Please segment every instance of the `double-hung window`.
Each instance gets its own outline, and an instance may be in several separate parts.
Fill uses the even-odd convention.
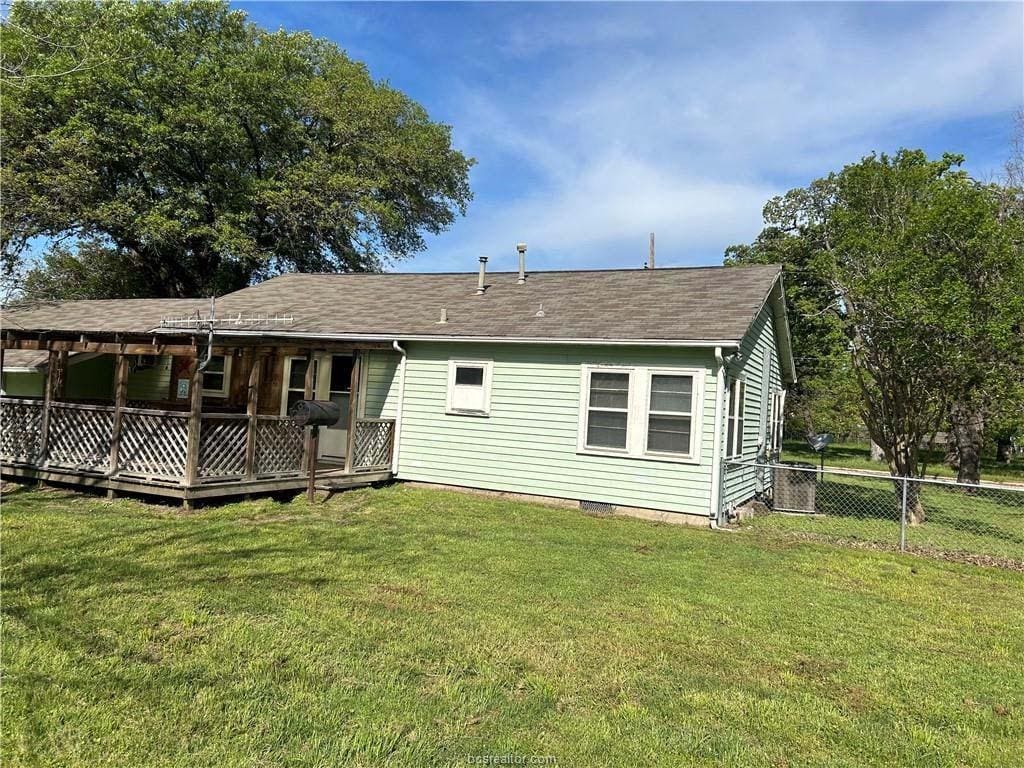
[[[699,460],[699,421],[698,409],[702,371],[632,367],[584,366],[582,370],[580,424],[578,450],[582,453],[608,453],[640,458],[693,462]]]
[[[741,379],[734,379],[730,387],[727,414],[726,458],[735,458],[741,456],[743,452],[744,428],[745,382]]]
[[[647,428],[646,451],[650,453],[660,453],[689,457],[693,422],[693,398],[694,376],[653,372],[649,375],[649,393],[647,413]]]
[[[227,397],[228,393],[229,381],[231,366],[231,359],[224,355],[212,355],[202,374],[202,394],[212,396]]]
[[[602,450],[626,451],[628,446],[630,375],[630,371],[610,370],[592,370],[589,374],[587,394],[586,421],[584,447]]]
[[[484,416],[488,416],[490,411],[490,396],[493,361],[449,360],[449,368],[446,411],[450,414]]]

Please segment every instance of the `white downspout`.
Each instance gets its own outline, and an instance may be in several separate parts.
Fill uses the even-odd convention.
[[[714,424],[714,436],[711,493],[709,516],[711,528],[718,528],[718,516],[720,505],[722,478],[722,422],[723,404],[725,392],[725,363],[722,353],[722,347],[715,347],[714,353],[716,364],[716,398]]]
[[[399,390],[395,421],[395,429],[391,471],[396,477],[398,473],[404,403],[405,378],[405,374],[407,355],[406,350],[401,347],[397,340],[393,340],[393,349],[401,354],[402,356],[399,366]]]

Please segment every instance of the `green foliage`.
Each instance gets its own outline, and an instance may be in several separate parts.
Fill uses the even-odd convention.
[[[379,269],[388,259],[406,257],[424,248],[424,233],[444,231],[471,200],[467,174],[473,161],[452,148],[449,127],[432,122],[422,107],[386,84],[373,81],[364,66],[351,60],[333,44],[304,33],[262,30],[223,2],[80,2],[14,3],[3,25],[4,89],[3,132],[4,252],[9,270],[32,238],[101,239],[148,287],[144,294],[188,296],[233,290],[260,276],[279,271],[354,271]],[[115,280],[106,295],[119,295],[132,285]]]
[[[23,296],[42,301],[117,297],[150,298],[160,296],[159,287],[146,280],[142,271],[134,267],[131,254],[123,253],[94,239],[78,242],[74,251],[61,244],[54,245],[42,256],[42,263],[29,270],[24,281]]]
[[[784,280],[794,356],[797,370],[797,383],[791,387],[786,399],[786,433],[792,435],[804,435],[825,431],[846,435],[854,433],[859,425],[859,395],[848,364],[847,342],[842,331],[841,320],[829,309],[835,305],[835,293],[829,282],[813,268],[817,253],[808,239],[795,235],[795,220],[805,190],[795,190],[782,197],[770,200],[765,209],[766,227],[751,245],[733,245],[726,250],[725,265],[758,264],[782,264],[784,269]]]
[[[112,503],[57,491],[8,493],[4,502],[4,688],[0,742],[6,765],[74,766],[466,766],[468,755],[553,755],[565,766],[633,766],[662,763],[735,768],[754,766],[1008,766],[1018,762],[1023,731],[1024,574],[790,541],[752,532],[725,534],[444,491],[396,487],[342,493],[327,503],[252,501],[179,514],[175,509],[123,500]]]
[[[765,209],[766,229],[751,249],[735,248],[729,254],[734,260],[753,251],[757,258],[784,260],[796,278],[794,336],[821,368],[808,367],[807,396],[828,397],[828,381],[844,381],[847,375],[837,361],[845,357],[858,385],[860,416],[896,472],[910,475],[918,470],[918,445],[943,424],[954,402],[977,402],[1009,410],[1020,406],[1012,397],[1024,369],[1024,237],[1020,217],[1005,214],[1003,189],[976,182],[958,168],[963,158],[951,154],[933,162],[920,151],[902,150],[893,156],[874,155],[769,202]],[[800,333],[813,337],[800,342]]]

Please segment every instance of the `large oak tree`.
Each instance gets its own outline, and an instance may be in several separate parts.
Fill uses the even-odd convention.
[[[816,377],[852,373],[858,383],[860,415],[873,441],[881,446],[893,475],[914,476],[921,472],[921,444],[949,421],[970,417],[979,435],[991,414],[1021,408],[1016,396],[1024,369],[1024,235],[1020,216],[1006,213],[1002,188],[975,181],[959,168],[963,158],[951,155],[931,161],[920,151],[902,150],[893,156],[874,155],[771,201],[765,208],[766,229],[752,246],[730,249],[731,262],[782,259],[799,282],[797,331],[826,334],[809,343],[829,352],[825,363],[835,359],[835,329],[842,333],[845,367],[811,369]],[[921,522],[924,513],[911,487],[911,522]]]
[[[358,271],[378,269],[390,259],[406,257],[424,248],[424,235],[445,230],[471,199],[467,176],[473,160],[453,149],[449,127],[431,121],[422,107],[385,83],[378,82],[334,44],[307,34],[264,30],[222,2],[75,2],[14,2],[3,22],[3,247],[7,274],[17,271],[26,249],[47,243],[51,251],[28,281],[29,290],[48,297],[57,294],[187,296],[225,292],[277,271]],[[75,274],[101,278],[74,283]]]

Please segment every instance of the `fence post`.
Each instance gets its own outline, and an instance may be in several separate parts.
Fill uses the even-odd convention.
[[[904,477],[903,480],[901,507],[900,526],[900,551],[905,553],[906,547],[906,533],[907,511],[908,478]]]

